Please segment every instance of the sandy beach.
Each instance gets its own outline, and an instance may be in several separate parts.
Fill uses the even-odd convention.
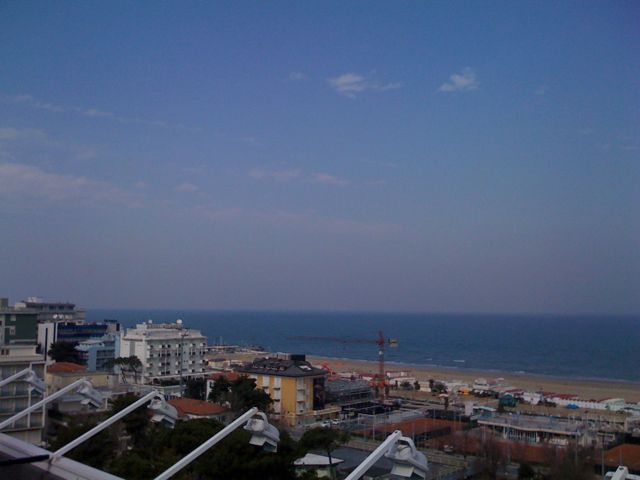
[[[640,384],[627,382],[574,379],[565,379],[556,377],[481,371],[460,369],[436,368],[407,365],[387,364],[386,371],[403,371],[421,381],[432,379],[449,381],[454,380],[471,383],[478,378],[493,379],[499,377],[504,378],[506,384],[529,391],[541,391],[575,394],[585,399],[623,398],[629,402],[640,402]],[[319,357],[307,357],[314,364],[326,364],[336,371],[344,371],[377,372],[377,363],[368,361]]]
[[[504,383],[528,391],[541,391],[574,394],[584,399],[622,398],[629,402],[640,402],[640,384],[628,382],[578,379],[568,379],[556,377],[462,369],[425,367],[406,364],[386,364],[386,371],[402,371],[424,383],[430,379],[451,381],[458,380],[471,384],[477,378],[493,379],[499,377],[505,378]],[[326,365],[337,372],[347,372],[351,371],[377,373],[378,363],[370,361],[309,356],[306,358],[314,365]],[[226,358],[238,361],[248,361],[259,356],[255,353],[224,354]],[[265,354],[261,356],[269,355],[274,356],[277,354]]]

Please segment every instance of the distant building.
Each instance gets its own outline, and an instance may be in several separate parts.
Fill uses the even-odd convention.
[[[615,469],[620,465],[624,465],[627,469],[628,474],[640,475],[640,445],[636,444],[624,443],[625,444],[618,445],[606,451],[604,458],[605,467],[608,469]],[[634,477],[626,477],[630,479]]]
[[[86,366],[89,371],[112,371],[112,363],[114,359],[119,357],[119,350],[120,344],[118,335],[114,333],[109,333],[98,339],[91,339],[80,342],[75,348],[79,353],[80,363]]]
[[[18,304],[10,306],[7,298],[0,298],[0,345],[36,345],[37,333],[38,311],[26,308],[25,306]]]
[[[24,308],[38,312],[38,322],[57,321],[64,321],[76,323],[83,323],[85,319],[85,311],[81,309],[77,308],[75,304],[68,302],[45,302],[41,299],[37,297],[30,297],[16,304]]]
[[[36,341],[37,323],[38,316],[37,312],[19,304],[10,307],[8,298],[0,298],[0,378],[4,379],[27,368],[31,367],[41,379],[44,375],[44,363],[37,351]],[[24,381],[16,381],[4,386],[0,390],[0,421],[4,420],[23,410],[35,402],[41,400],[41,395],[36,392]],[[44,417],[40,410],[18,421],[14,425],[2,430],[2,432],[33,444],[41,444],[44,425]]]
[[[46,367],[45,381],[47,386],[47,393],[49,395],[81,379],[85,378],[90,381],[94,388],[100,391],[108,398],[111,396],[111,390],[115,385],[115,377],[110,375],[106,372],[89,372],[86,367],[81,365],[70,362],[55,362]],[[70,393],[53,402],[48,408],[63,413],[83,412],[91,408],[81,404],[83,397],[78,394]],[[106,409],[106,402],[100,410]]]
[[[181,377],[203,377],[205,370],[205,356],[207,340],[200,331],[187,328],[180,322],[165,324],[154,324],[150,321],[128,329],[120,338],[120,357],[136,356],[142,363],[141,379],[143,383],[152,383],[172,379],[177,381]]]
[[[264,390],[273,401],[272,410],[285,423],[289,425],[299,425],[313,422],[324,417],[335,416],[339,413],[340,407],[325,409],[325,378],[328,371],[314,367],[306,360],[305,355],[290,355],[288,359],[272,358],[260,358],[237,369],[237,372],[256,379],[256,387]]]
[[[567,421],[545,416],[518,416],[496,414],[478,419],[478,424],[489,428],[497,435],[505,440],[520,441],[534,444],[543,443],[559,446],[568,446],[577,441],[581,444],[587,441],[585,426],[581,423]]]
[[[333,457],[330,459],[329,457],[312,453],[307,453],[304,457],[296,459],[294,462],[295,471],[297,476],[301,476],[307,472],[314,472],[317,478],[336,478],[336,471],[338,465],[344,462],[344,460],[339,458]]]
[[[108,333],[114,333],[119,331],[120,327],[118,323],[111,321],[92,323],[78,323],[66,321],[51,321],[43,322],[38,324],[38,343],[41,349],[44,353],[48,352],[52,343],[59,342],[76,342],[80,343],[89,340],[98,340],[104,337]]]
[[[187,398],[176,398],[168,401],[168,403],[175,407],[178,413],[179,418],[183,420],[202,419],[214,419],[226,425],[233,417],[233,414],[229,409],[218,404],[206,401]]]
[[[332,403],[344,407],[355,406],[369,402],[373,399],[373,390],[369,381],[358,379],[351,380],[343,379],[329,380],[326,384],[326,399],[327,403]]]
[[[27,368],[31,367],[39,378],[44,378],[44,363],[41,356],[36,351],[36,345],[13,345],[0,345],[0,378],[4,379]],[[30,388],[29,384],[23,381],[16,381],[4,386],[0,390],[0,422],[7,419],[36,402],[41,400],[42,396]],[[3,429],[1,433],[7,434],[33,444],[38,445],[42,443],[42,434],[44,427],[44,419],[41,409],[17,421],[14,425]]]
[[[205,398],[208,399],[211,392],[216,382],[222,378],[224,378],[229,382],[233,382],[237,380],[240,376],[237,372],[229,371],[224,371],[222,372],[218,372],[211,375],[206,378],[206,383]]]
[[[25,300],[15,303],[11,308],[7,298],[0,298],[0,337],[0,343],[13,344],[37,344],[43,360],[47,360],[47,353],[52,343],[60,341],[77,342],[93,338],[101,338],[105,333],[119,330],[119,323],[112,321],[107,321],[97,324],[93,323],[89,324],[85,323],[85,311],[77,308],[75,304],[67,302],[46,302],[36,297],[30,297]]]

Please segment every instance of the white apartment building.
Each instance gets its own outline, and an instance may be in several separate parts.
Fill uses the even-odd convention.
[[[139,324],[134,328],[129,328],[120,339],[120,357],[136,356],[142,362],[142,370],[139,380],[144,383],[154,383],[154,381],[179,379],[181,375],[185,378],[197,376],[203,376],[205,369],[205,356],[207,344],[207,339],[200,331],[186,328],[180,320],[174,323],[154,324],[150,321]]]
[[[26,368],[32,368],[39,378],[44,378],[44,363],[40,354],[36,353],[36,345],[0,345],[0,379],[4,379]],[[19,380],[0,388],[0,421],[3,421],[34,404],[42,399],[42,395],[32,390],[26,382]],[[44,415],[41,409],[19,420],[14,424],[2,430],[2,433],[39,446],[42,442],[42,435],[45,423]]]

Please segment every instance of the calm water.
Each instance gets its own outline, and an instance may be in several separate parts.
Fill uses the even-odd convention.
[[[481,369],[572,377],[613,379],[640,382],[640,316],[617,317],[609,316],[460,315],[420,314],[226,312],[210,311],[131,310],[88,310],[88,320],[96,321],[106,318],[118,319],[127,327],[151,318],[157,323],[181,318],[188,327],[201,330],[211,344],[220,342],[243,345],[260,345],[272,351],[290,352],[368,360],[377,360],[377,348],[373,342],[381,329],[385,336],[398,339],[398,348],[386,348],[386,360],[392,362],[442,366],[463,369]],[[337,337],[355,342],[343,343],[326,339],[296,338],[292,337]],[[371,340],[371,343],[358,343],[363,340]]]

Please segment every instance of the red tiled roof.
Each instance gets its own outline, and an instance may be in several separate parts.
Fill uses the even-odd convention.
[[[74,373],[84,371],[87,369],[86,367],[75,363],[69,362],[57,362],[52,364],[47,367],[47,373]]]
[[[205,401],[185,398],[181,398],[177,399],[173,399],[167,402],[176,408],[180,418],[187,415],[206,416],[221,414],[228,411],[228,409],[218,404]]]
[[[490,436],[490,437],[506,459],[508,455],[514,461],[525,461],[529,463],[542,464],[549,464],[550,460],[556,456],[563,457],[567,454],[568,450],[566,447],[557,447],[545,443],[535,444],[529,444],[524,442],[510,441]],[[440,448],[445,445],[452,445],[457,453],[464,453],[477,455],[481,453],[483,448],[483,440],[478,429],[466,432],[458,431],[450,435],[432,439],[427,442],[431,447]]]
[[[464,425],[460,422],[456,422],[448,420],[427,418],[417,418],[419,419],[401,421],[401,422],[382,425],[376,425],[376,430],[384,432],[390,433],[396,430],[401,430],[404,432],[409,432],[412,434],[421,434],[440,430],[448,427],[454,430],[462,429]]]
[[[215,373],[209,376],[208,378],[215,381],[223,377],[227,379],[230,382],[237,380],[240,376],[237,372],[233,372],[229,371],[231,372],[223,372]]]
[[[555,394],[554,397],[557,398],[566,400],[575,399],[579,396],[576,396],[578,395],[565,393],[561,393],[559,394]]]
[[[621,444],[607,451],[605,455],[605,465],[615,467],[619,465],[623,465],[628,467],[630,471],[640,471],[640,445],[634,444]]]

